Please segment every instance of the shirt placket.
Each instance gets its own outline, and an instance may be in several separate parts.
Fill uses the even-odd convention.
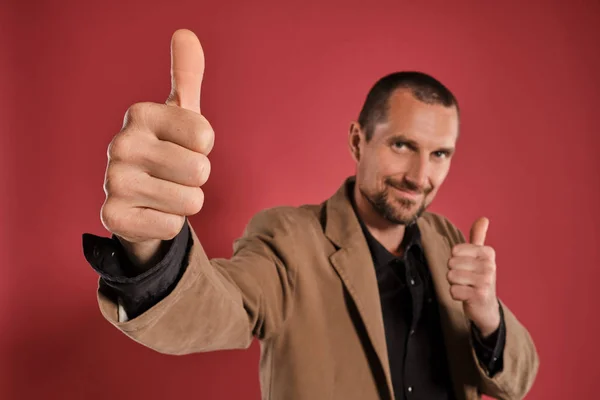
[[[413,369],[409,367],[419,361],[413,359],[415,356],[412,343],[421,315],[423,306],[424,290],[424,285],[419,276],[414,263],[409,254],[404,260],[406,281],[410,293],[412,314],[410,320],[409,331],[406,339],[404,373],[405,391],[404,395],[406,399],[416,398],[416,387],[411,383],[415,381],[411,375]]]

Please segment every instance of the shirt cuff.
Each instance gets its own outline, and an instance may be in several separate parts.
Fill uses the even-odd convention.
[[[171,240],[165,255],[156,265],[141,273],[137,273],[119,241],[114,235],[110,238],[84,233],[82,237],[84,255],[87,261],[100,276],[99,290],[111,295],[122,307],[127,319],[133,319],[149,309],[166,297],[174,288],[185,270],[188,256],[192,243],[188,221],[183,227],[176,237]]]
[[[492,377],[503,369],[503,356],[506,339],[506,330],[504,314],[502,307],[499,302],[500,322],[498,329],[487,338],[483,339],[479,329],[472,322],[471,327],[474,349],[479,362],[487,371],[489,377]]]

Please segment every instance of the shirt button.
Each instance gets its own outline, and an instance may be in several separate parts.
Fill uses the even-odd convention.
[[[412,392],[413,388],[410,386],[407,388],[408,392]]]
[[[413,335],[415,333],[414,329],[410,331],[410,335]]]
[[[410,281],[411,286],[412,285],[416,284],[415,283],[415,282],[412,278]]]

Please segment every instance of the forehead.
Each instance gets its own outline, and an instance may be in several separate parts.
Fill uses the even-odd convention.
[[[387,114],[387,120],[382,127],[382,132],[388,135],[401,134],[415,139],[419,138],[446,142],[450,141],[454,142],[458,135],[459,120],[457,111],[455,107],[446,107],[440,104],[428,104],[421,101],[415,97],[409,89],[398,89],[389,98]]]

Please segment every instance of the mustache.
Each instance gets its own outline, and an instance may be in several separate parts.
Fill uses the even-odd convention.
[[[404,179],[400,180],[396,180],[391,178],[386,178],[385,181],[386,184],[400,190],[406,191],[413,192],[417,194],[424,194],[426,195],[432,191],[433,187],[424,187],[416,184],[410,181]]]

